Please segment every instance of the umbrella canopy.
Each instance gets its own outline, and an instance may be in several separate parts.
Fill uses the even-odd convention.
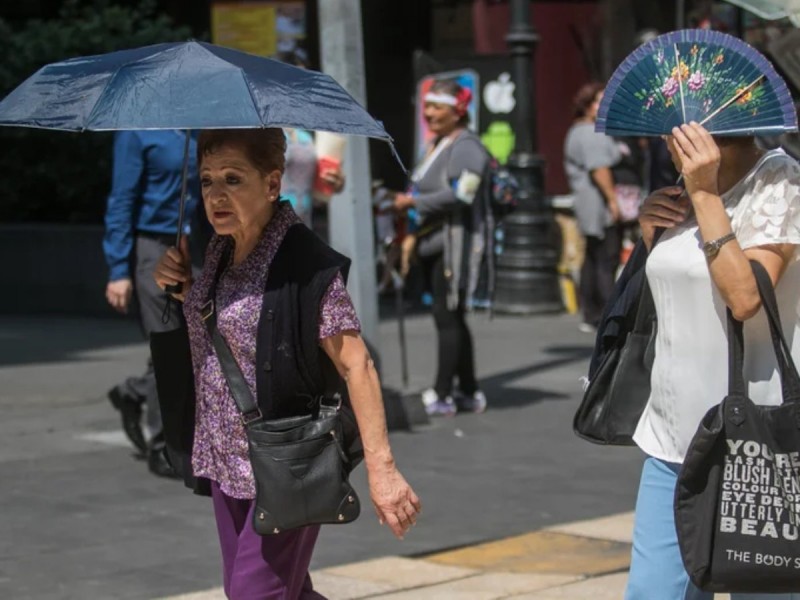
[[[800,0],[728,0],[729,3],[736,5],[751,12],[762,19],[773,20],[789,17],[792,22],[795,26],[800,26]]]
[[[391,142],[391,138],[381,125],[331,77],[315,71],[305,70],[276,61],[201,42],[168,43],[63,61],[45,66],[24,82],[0,102],[0,125],[77,131],[92,130],[185,129],[289,127],[371,137]]]

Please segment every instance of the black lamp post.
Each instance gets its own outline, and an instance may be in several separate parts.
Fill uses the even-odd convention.
[[[543,175],[544,160],[535,151],[535,99],[532,76],[534,46],[539,39],[530,22],[530,0],[510,0],[511,13],[510,28],[506,40],[510,48],[516,95],[515,149],[508,161],[508,166],[521,185],[518,209],[503,220],[503,240],[498,240],[501,250],[497,256],[497,275],[494,304],[494,309],[500,313],[529,314],[561,311],[563,306],[557,269],[561,245],[561,234],[550,207],[544,196]]]

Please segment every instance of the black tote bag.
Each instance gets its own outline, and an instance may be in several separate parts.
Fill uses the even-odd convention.
[[[781,379],[783,404],[776,406],[758,406],[747,397],[743,373],[744,348],[742,323],[735,321],[728,310],[729,364],[729,391],[724,400],[705,415],[690,445],[678,479],[675,494],[675,518],[680,548],[685,567],[693,583],[704,590],[714,592],[736,592],[775,593],[800,591],[800,405],[800,379],[782,331],[774,291],[768,274],[760,263],[751,261],[768,321]]]
[[[654,303],[644,269],[646,250],[641,242],[636,251],[643,253],[637,262],[638,270],[628,278],[621,277],[617,285],[626,288],[619,290],[606,312],[603,325],[598,331],[598,347],[605,345],[603,355],[597,360],[593,357],[590,379],[581,403],[573,418],[573,430],[581,438],[597,444],[630,446],[634,444],[632,437],[650,395],[650,376],[655,353],[654,348],[657,326]],[[613,335],[607,334],[605,324],[610,323],[615,319]]]

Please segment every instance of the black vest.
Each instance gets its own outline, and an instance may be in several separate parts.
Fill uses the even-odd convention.
[[[287,232],[269,268],[257,331],[256,352],[257,369],[256,384],[257,401],[266,419],[313,413],[317,406],[317,399],[324,394],[341,393],[347,402],[346,386],[329,358],[319,345],[319,319],[321,302],[328,288],[339,272],[346,281],[350,264],[349,259],[330,248],[303,224],[294,224]],[[178,330],[152,334],[150,343],[166,442],[171,461],[183,475],[186,485],[200,495],[211,495],[207,480],[194,478],[191,473],[191,455],[195,417],[194,381],[186,326]]]
[[[257,334],[256,355],[257,370],[256,383],[258,404],[265,418],[278,418],[308,413],[319,396],[336,392],[345,393],[343,382],[332,362],[320,346],[318,335],[321,302],[328,288],[339,272],[346,282],[350,260],[329,247],[304,225],[296,224],[290,228],[278,250],[269,269]]]

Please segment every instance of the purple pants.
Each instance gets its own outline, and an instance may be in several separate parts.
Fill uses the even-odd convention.
[[[320,528],[315,526],[292,530],[271,536],[260,536],[252,529],[253,501],[232,498],[224,494],[217,483],[212,481],[211,486],[214,509],[222,553],[224,590],[227,597],[232,600],[326,600],[323,596],[314,591],[308,571],[313,551]]]

